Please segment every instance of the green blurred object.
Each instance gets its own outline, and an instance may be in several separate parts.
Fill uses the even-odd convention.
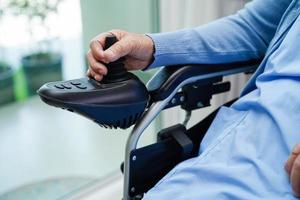
[[[26,83],[29,97],[30,96],[36,94],[36,90],[41,87],[44,83],[49,82],[62,80],[62,57],[60,54],[54,53],[35,53],[37,54],[33,54],[23,57],[21,62],[22,62],[23,69]]]
[[[22,101],[26,99],[27,99],[28,95],[27,90],[26,83],[24,75],[23,68],[20,67],[16,72],[14,78],[14,86],[15,96],[17,101]]]
[[[0,62],[0,106],[5,104],[13,102],[15,100],[14,91],[14,78],[13,80],[14,73],[12,68],[7,64],[3,62]]]

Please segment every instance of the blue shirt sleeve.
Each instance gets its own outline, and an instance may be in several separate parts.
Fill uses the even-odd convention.
[[[273,37],[282,16],[292,0],[255,0],[246,5],[244,9],[240,10],[237,14],[223,18],[208,24],[199,27],[180,30],[175,32],[171,32],[154,34],[148,34],[154,42],[155,48],[154,60],[150,67],[151,68],[160,66],[180,64],[211,64],[224,63],[247,60],[262,57],[265,53],[269,44]]]

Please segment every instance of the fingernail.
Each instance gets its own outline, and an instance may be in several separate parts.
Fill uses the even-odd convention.
[[[101,80],[101,76],[99,75],[95,75],[94,79],[95,78],[98,82],[99,81]]]

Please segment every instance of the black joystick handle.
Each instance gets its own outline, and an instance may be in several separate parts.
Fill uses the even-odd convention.
[[[117,60],[113,62],[106,64],[108,72],[106,76],[105,75],[101,82],[102,83],[113,83],[120,82],[126,80],[127,80],[131,77],[125,68],[123,63],[125,59],[126,58],[122,57]],[[105,42],[104,50],[106,50],[109,48],[118,41],[116,37],[117,36],[112,35],[111,36],[107,36]]]

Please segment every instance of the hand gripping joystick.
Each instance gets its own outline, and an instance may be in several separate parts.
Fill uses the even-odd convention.
[[[105,83],[111,83],[123,81],[127,80],[131,77],[125,68],[123,63],[125,59],[126,58],[122,57],[117,60],[106,65],[107,67],[108,72],[106,76],[104,76],[103,80],[100,82]],[[106,37],[104,50],[106,50],[111,47],[111,46],[117,42],[117,38],[116,37],[112,35],[113,36],[108,36]]]
[[[124,58],[121,58],[116,61],[106,65],[108,69],[108,73],[103,80],[99,82],[90,78],[83,78],[66,81],[52,82],[45,84],[37,91],[43,101],[47,104],[65,109],[78,113],[92,120],[106,128],[127,128],[136,123],[146,108],[149,100],[149,94],[144,84],[133,74],[126,71],[123,64]],[[116,36],[110,36],[106,38],[105,50],[117,41]]]

